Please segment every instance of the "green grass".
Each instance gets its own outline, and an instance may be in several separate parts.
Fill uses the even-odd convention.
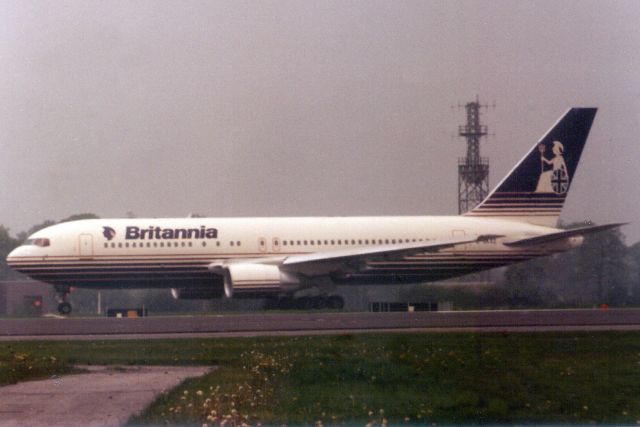
[[[397,424],[542,423],[580,423],[635,424],[640,418],[640,332],[615,333],[485,334],[404,334],[180,340],[82,342],[14,342],[0,347],[0,384],[31,378],[69,373],[74,364],[125,364],[214,365],[219,368],[207,376],[187,381],[175,389],[162,395],[142,415],[131,420],[130,425],[217,425],[225,421],[269,424],[312,425],[321,420],[325,424],[365,424],[369,422]]]

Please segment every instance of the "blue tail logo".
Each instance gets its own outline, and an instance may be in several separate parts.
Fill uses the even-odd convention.
[[[545,156],[546,148],[544,144],[539,144],[538,149],[540,153],[540,157],[541,171],[535,193],[547,193],[564,194],[568,191],[570,179],[567,171],[567,167],[563,156],[564,146],[561,142],[556,140],[553,143],[552,149],[553,157],[547,159]]]
[[[597,108],[572,108],[539,140],[515,167],[496,187],[482,203],[464,215],[471,216],[497,217],[547,226],[555,226],[567,195],[596,113]]]

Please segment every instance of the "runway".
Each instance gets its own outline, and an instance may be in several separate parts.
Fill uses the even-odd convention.
[[[307,335],[349,333],[395,332],[438,332],[461,331],[484,332],[534,332],[559,331],[640,330],[640,309],[530,310],[374,313],[325,313],[319,312],[297,313],[269,313],[184,316],[165,316],[138,318],[50,318],[0,319],[0,341],[29,339],[58,340],[93,339],[135,339],[279,335]]]

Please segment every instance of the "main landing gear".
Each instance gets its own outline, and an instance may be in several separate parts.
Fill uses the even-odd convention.
[[[270,310],[298,310],[321,309],[329,309],[340,310],[344,308],[344,300],[341,296],[335,295],[328,296],[326,295],[320,295],[318,296],[305,296],[297,298],[290,296],[285,296],[268,300],[265,306],[265,309]]]
[[[70,287],[67,285],[56,285],[55,288],[56,294],[56,298],[58,302],[58,312],[62,315],[67,315],[71,313],[72,307],[70,303],[66,299],[70,291]]]

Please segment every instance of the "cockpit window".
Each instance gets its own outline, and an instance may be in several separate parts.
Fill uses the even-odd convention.
[[[50,246],[50,240],[47,238],[31,238],[33,239],[28,239],[22,244],[25,245],[33,245],[41,247],[46,247]]]

